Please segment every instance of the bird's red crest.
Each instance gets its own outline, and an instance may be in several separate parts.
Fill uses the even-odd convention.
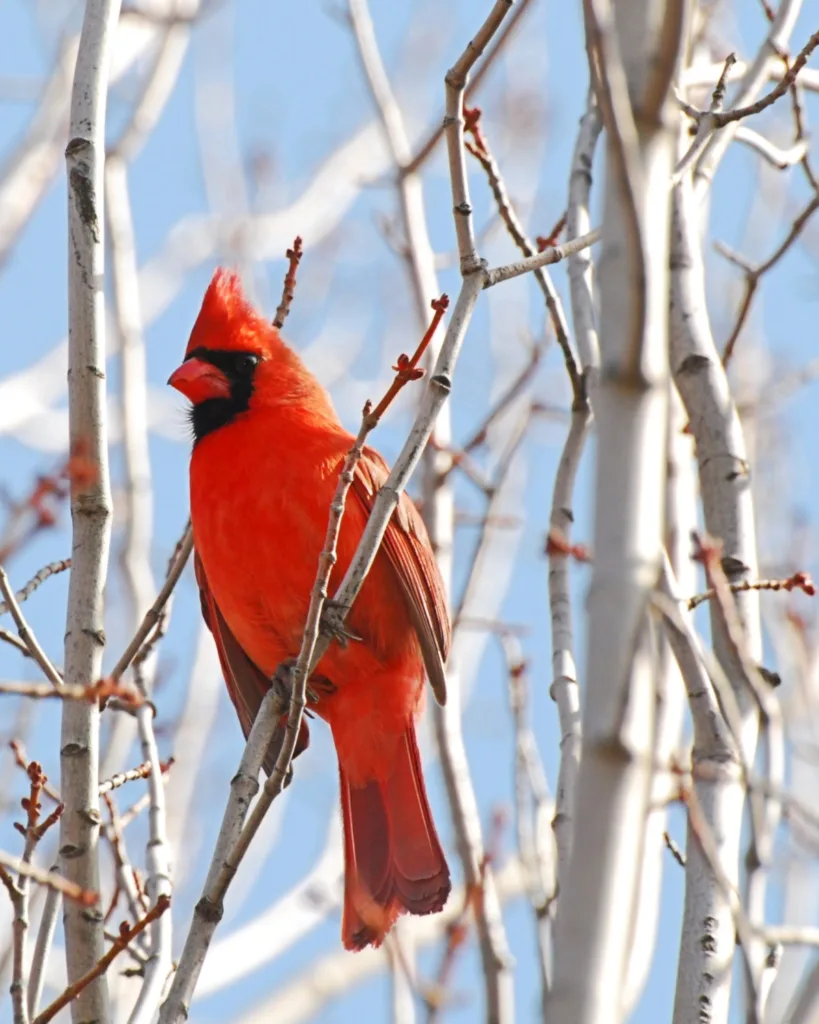
[[[237,272],[223,268],[217,268],[205,294],[200,312],[194,325],[185,355],[200,347],[223,350],[254,351],[261,355],[270,355],[280,342],[277,332],[270,322],[263,318],[246,298]]]

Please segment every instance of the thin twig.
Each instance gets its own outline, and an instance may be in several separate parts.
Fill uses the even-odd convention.
[[[740,334],[747,321],[761,278],[783,257],[797,240],[813,215],[819,208],[819,194],[816,194],[794,221],[786,237],[769,258],[755,268],[734,254],[729,254],[725,247],[721,247],[721,252],[745,270],[745,288],[734,325],[723,350],[722,359],[723,365],[727,365],[732,357]]]
[[[127,948],[131,941],[168,910],[170,906],[170,899],[162,896],[154,907],[142,918],[131,926],[123,925],[117,939],[112,946],[99,960],[91,970],[67,987],[65,991],[35,1018],[32,1024],[48,1024],[61,1010],[72,1002],[96,979],[104,974],[119,954]]]
[[[710,136],[717,127],[716,118],[723,107],[729,72],[736,62],[736,57],[734,53],[730,53],[725,60],[723,68],[714,90],[708,111],[697,117],[697,124],[696,135],[689,148],[678,163],[671,180],[672,185],[677,184],[688,170],[694,167],[705,147]],[[691,108],[687,104],[683,104],[686,113],[692,116]]]
[[[798,572],[785,579],[765,579],[753,581],[745,580],[729,585],[731,593],[740,593],[753,590],[758,591],[783,591],[790,592],[797,589],[809,596],[815,596],[816,588],[808,574],[804,572]],[[716,592],[712,589],[688,599],[688,609],[693,611],[698,605],[715,598]]]
[[[461,450],[466,453],[470,453],[475,449],[484,444],[490,429],[514,401],[525,389],[537,372],[544,354],[544,347],[540,344],[531,345],[529,360],[516,377],[504,391],[463,444]]]
[[[0,864],[13,872],[26,875],[39,884],[47,886],[59,892],[71,900],[85,907],[94,906],[98,901],[98,893],[91,891],[84,890],[58,873],[42,869],[33,864],[25,864],[20,858],[0,850]]]
[[[735,94],[729,102],[729,107],[737,109],[753,100],[758,96],[765,82],[772,78],[778,78],[782,60],[771,56],[782,52],[787,47],[790,35],[796,24],[802,0],[780,0],[766,37],[753,60],[744,64],[738,63],[733,70],[738,72],[739,83]],[[705,149],[697,163],[693,178],[693,198],[698,206],[710,186],[719,165],[734,137],[735,128],[739,121],[716,132],[712,133]],[[708,70],[715,80],[719,75]]]
[[[105,793],[103,799],[109,814],[109,822],[103,826],[102,834],[110,846],[115,868],[116,886],[120,893],[124,894],[132,919],[136,922],[148,909],[148,905],[141,892],[136,870],[130,860],[122,830],[122,821],[118,814],[116,802],[110,793]],[[140,945],[145,945],[145,936],[140,939]],[[105,917],[106,921],[111,913],[106,913]]]
[[[28,496],[20,502],[13,503],[9,520],[0,539],[0,564],[6,560],[43,530],[53,527],[57,521],[57,506],[67,497],[73,471],[77,468],[70,457],[55,472],[38,476]]]
[[[42,583],[52,576],[59,574],[71,568],[71,558],[50,563],[37,572],[15,595],[17,602],[22,603],[26,601]],[[0,607],[0,615],[8,613],[12,608],[5,602],[1,602]]]
[[[36,1016],[44,984],[46,965],[58,922],[62,896],[56,889],[49,888],[47,892],[31,962],[28,981],[27,998],[28,1014],[32,1017]],[[54,874],[58,869],[58,865],[54,865],[51,870]]]
[[[159,611],[155,626],[146,639],[135,656],[132,662],[135,674],[139,671],[141,677],[144,672],[144,667],[156,647],[165,635],[169,624],[172,595],[167,598]],[[190,519],[186,529],[180,537],[168,561],[165,578],[167,582],[172,573],[176,571],[179,559],[189,557],[183,554],[189,542]]]
[[[762,112],[783,96],[795,83],[800,72],[813,52],[819,45],[819,29],[808,40],[776,86],[765,96],[753,103],[718,113],[713,115],[713,125],[714,129],[722,128],[731,123]]]
[[[0,681],[0,694],[24,696],[40,699],[55,698],[66,701],[83,701],[96,704],[99,700],[115,697],[131,708],[139,706],[143,702],[140,694],[129,685],[121,684],[109,679],[103,679],[97,683],[86,686],[75,684],[63,684],[58,691],[51,683]]]
[[[8,609],[11,613],[17,627],[20,638],[30,655],[40,667],[56,693],[63,689],[63,680],[59,673],[40,645],[35,635],[28,625],[23,615],[4,568],[0,565],[0,592]]]
[[[7,890],[13,911],[12,940],[12,974],[10,988],[14,1024],[29,1024],[29,1018],[23,979],[25,952],[25,936],[28,925],[27,908],[27,894],[21,882],[16,883],[10,873],[4,868],[0,867],[0,881]]]
[[[278,329],[282,328],[287,317],[294,297],[297,269],[303,254],[301,237],[297,236],[294,240],[292,248],[286,249],[286,256],[289,262],[288,269],[284,279],[282,297],[273,320],[273,326]]]
[[[480,108],[464,111],[466,128],[472,135],[475,141],[474,145],[467,143],[467,147],[484,169],[501,217],[511,237],[526,258],[534,256],[539,252],[554,246],[554,242],[539,248],[527,235],[510,198],[499,167],[480,124]],[[562,303],[544,266],[538,266],[532,272],[543,294],[558,344],[561,349],[575,400],[581,394],[581,378],[577,360],[570,340],[568,325]]]
[[[9,743],[9,747],[13,754],[16,764],[28,776],[30,768],[30,762],[27,756],[26,750],[21,740],[14,738]],[[59,804],[61,801],[58,791],[43,776],[43,791],[54,801]]]
[[[13,647],[26,657],[31,658],[32,656],[29,647],[18,637],[11,633],[6,629],[0,628],[0,641],[4,642]]]
[[[152,606],[146,613],[137,631],[112,671],[110,677],[114,682],[121,677],[138,654],[152,631],[160,621],[162,612],[175,587],[190,556],[193,546],[192,528],[189,522],[178,547],[178,552],[164,584]]]
[[[147,775],[150,800],[148,838],[146,846],[146,892],[148,897],[157,906],[172,895],[173,885],[171,872],[170,851],[167,834],[164,784],[162,778],[165,767],[160,763],[153,727],[153,710],[147,704],[137,711],[137,724],[143,755],[150,770]],[[148,955],[143,966],[143,979],[138,998],[129,1018],[129,1024],[152,1024],[159,1006],[163,990],[171,968],[172,946],[172,924],[171,915],[157,917],[151,927]],[[136,674],[137,684],[144,694],[145,688],[137,665]]]
[[[536,929],[541,985],[541,1002],[544,1007],[551,984],[551,925],[550,914],[556,890],[556,866],[549,829],[551,805],[545,771],[531,723],[527,686],[527,664],[523,656],[520,642],[513,634],[505,633],[500,638],[506,661],[509,696],[513,717],[515,744],[515,797],[518,852],[526,876],[527,890]]]
[[[452,616],[453,634],[460,627],[464,612],[469,606],[481,575],[488,552],[493,529],[492,517],[503,493],[505,483],[519,449],[525,438],[531,419],[531,409],[526,409],[514,425],[499,457],[497,469],[488,487],[487,495],[489,499],[486,509],[486,516],[468,561],[469,571],[463,585],[459,599],[455,602]]]
[[[666,830],[663,834],[664,843],[676,862],[685,869],[687,861],[685,854],[680,848]]]
[[[518,0],[512,12],[499,32],[493,44],[482,63],[470,78],[464,94],[464,101],[469,100],[477,90],[488,71],[509,39],[530,5],[532,0]],[[420,146],[416,154],[402,170],[402,174],[414,174],[421,168],[446,132],[446,120],[438,120],[438,125]]]
[[[531,257],[499,267],[486,270],[484,277],[484,288],[488,288],[505,281],[545,266],[554,264],[593,245],[600,240],[601,234],[598,228],[580,237],[570,240],[561,245],[548,248]]]
[[[29,1024],[29,1010],[25,982],[26,960],[26,943],[29,924],[29,909],[30,877],[25,871],[21,871],[14,885],[8,873],[3,876],[14,910],[13,933],[13,958],[11,991],[14,1013],[15,1024]],[[26,814],[26,824],[14,823],[15,827],[26,839],[21,862],[27,866],[31,865],[36,846],[45,834],[60,818],[63,808],[61,804],[41,823],[40,816],[42,808],[40,798],[47,785],[47,779],[39,763],[32,761],[27,766],[27,773],[30,785],[28,795],[20,802]]]
[[[149,760],[134,768],[119,773],[100,783],[99,792],[101,796],[132,781],[149,778],[152,771],[152,764]],[[168,771],[174,762],[174,758],[169,758],[167,762],[160,762],[160,769],[162,774]]]

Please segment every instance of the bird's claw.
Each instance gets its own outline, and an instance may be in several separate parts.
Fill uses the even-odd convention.
[[[286,714],[289,707],[293,688],[293,673],[296,663],[296,658],[289,658],[279,665],[271,680],[271,687],[277,698],[279,715]]]
[[[297,658],[288,658],[279,665],[271,681],[271,686],[277,698],[279,715],[284,715],[288,712],[292,695],[294,682],[294,670],[297,663]],[[323,696],[330,696],[337,688],[326,677],[313,675],[306,687],[305,693],[307,700],[310,704],[317,705]]]
[[[344,615],[348,610],[345,606],[330,600],[326,600],[324,606],[320,626],[320,633],[338,642],[341,647],[347,647],[347,641],[362,642],[362,638],[350,630],[345,624]]]

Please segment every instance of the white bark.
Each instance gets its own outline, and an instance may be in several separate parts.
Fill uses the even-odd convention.
[[[73,481],[71,503],[73,538],[65,650],[65,680],[68,685],[86,685],[100,678],[105,640],[103,630],[103,590],[107,570],[110,534],[111,504],[108,471],[106,424],[103,210],[105,119],[110,49],[120,7],[118,0],[87,0],[71,101],[69,141],[66,151],[68,189],[69,283],[69,419],[72,454],[82,462]],[[65,700],[62,710],[60,787],[65,809],[61,820],[60,851],[65,877],[87,890],[99,891],[98,839],[100,818],[98,793],[99,705]],[[66,900],[64,914],[67,975],[70,984],[91,969],[103,952],[103,913],[99,906],[88,908]],[[109,1020],[107,985],[104,975],[87,986],[70,1007],[74,1022]]]
[[[705,524],[709,533],[723,542],[723,567],[731,583],[757,577],[753,512],[742,431],[724,371],[712,337],[705,304],[704,281],[697,217],[689,179],[674,189],[672,229],[672,286],[670,351],[675,381],[685,404],[695,441]],[[689,828],[689,858],[686,870],[686,891],[674,1018],[675,1024],[696,1024],[700,1006],[707,1007],[712,1024],[723,1024],[728,1018],[731,978],[729,966],[733,959],[736,932],[728,898]],[[720,867],[733,886],[739,883],[739,847],[745,788],[732,769],[695,783],[704,818],[714,835]],[[743,715],[741,744],[744,763],[752,763],[757,733],[757,714],[742,679],[738,679],[734,660],[721,630],[712,618],[715,655],[735,689],[737,701]],[[749,591],[735,597],[744,624],[748,653],[758,664],[762,653],[757,592]]]
[[[602,128],[601,114],[591,89],[586,110],[581,120],[575,145],[570,174],[566,226],[567,236],[572,239],[587,234],[591,227],[589,200],[592,182],[592,169],[597,142]],[[568,272],[576,348],[583,368],[590,371],[590,384],[599,366],[600,356],[595,311],[593,262],[590,250],[581,250],[568,257]]]
[[[744,793],[737,746],[725,722],[688,614],[680,609],[678,625],[668,624],[668,636],[687,688],[694,730],[692,754],[693,788],[702,818],[709,831],[711,852],[720,869],[720,876],[736,888],[737,859]],[[728,896],[689,818],[686,848],[686,892],[673,1024],[727,1020],[735,939],[735,927]],[[676,602],[680,596],[669,571],[663,580],[663,591]]]
[[[44,985],[46,964],[51,950],[53,939],[57,926],[62,896],[57,890],[49,889],[46,896],[31,962],[29,968],[27,995],[28,1012],[32,1018],[36,1017]],[[50,869],[55,872],[59,869],[57,864]]]
[[[787,51],[790,39],[802,6],[802,0],[781,0],[766,39],[753,62],[748,65],[726,107],[729,110],[747,105],[755,101],[768,78],[770,57]],[[707,194],[717,168],[734,138],[740,122],[736,121],[711,136],[697,162],[693,176],[695,197],[700,203]]]
[[[597,91],[606,126],[608,156],[602,255],[599,262],[601,377],[594,396],[598,436],[594,544],[594,575],[589,601],[588,683],[583,714],[584,745],[575,810],[574,854],[562,885],[556,924],[554,989],[547,1008],[549,1019],[580,1024],[608,1024],[622,1019],[625,978],[631,941],[652,773],[655,658],[646,608],[659,571],[663,548],[668,380],[666,332],[668,299],[668,180],[675,153],[675,116],[669,92],[682,40],[683,5],[634,0],[607,3],[591,0],[586,5],[588,40],[599,56]]]
[[[485,995],[485,1017],[492,1024],[504,1024],[514,1019],[514,998],[512,964],[491,865],[484,873],[481,887],[481,867],[485,854],[478,803],[469,768],[461,725],[462,709],[457,666],[451,664],[448,676],[450,683],[447,706],[432,706],[433,722],[459,857],[467,886],[480,886],[482,896],[475,902],[475,917]],[[461,273],[468,276],[480,266],[475,244],[463,141],[463,101],[467,75],[472,65],[505,16],[510,4],[498,1],[476,37],[446,77],[446,140]],[[435,446],[425,454],[424,517],[447,590],[451,593],[454,538],[454,494],[450,483],[442,483],[440,474],[449,467],[449,457],[434,449],[450,447],[452,440],[450,407],[436,418],[434,429]],[[464,288],[471,278],[464,276]]]
[[[171,897],[172,883],[170,863],[170,850],[166,834],[164,781],[153,729],[153,709],[148,703],[137,709],[137,720],[144,759],[151,763],[152,769],[147,779],[150,798],[149,815],[149,835],[146,850],[146,893],[153,907],[161,897]],[[170,912],[166,912],[150,925],[150,944],[139,995],[129,1019],[129,1024],[153,1024],[164,987],[171,970],[172,936],[172,920]]]
[[[628,1016],[639,1001],[651,971],[657,942],[663,880],[666,870],[679,871],[680,867],[669,860],[664,837],[668,824],[668,805],[674,794],[676,778],[666,769],[680,749],[686,704],[685,691],[677,663],[665,639],[661,637],[661,661],[658,675],[654,761],[658,769],[655,773],[647,822],[634,939],[629,959],[625,1000]],[[696,589],[696,570],[690,557],[691,533],[697,523],[697,489],[691,436],[683,431],[686,419],[679,396],[672,387],[669,414],[667,499],[666,504],[666,547],[669,560],[683,593],[694,593]]]
[[[552,650],[552,682],[549,693],[557,705],[560,727],[560,762],[552,826],[557,848],[558,866],[557,871],[558,885],[567,877],[573,842],[573,816],[582,745],[579,687],[577,677],[571,603],[569,560],[563,555],[552,553],[549,557],[549,598]],[[575,400],[570,427],[560,459],[553,490],[549,527],[569,541],[574,520],[573,505],[574,483],[592,420],[590,396],[596,382],[600,361],[599,341],[596,322],[595,284],[591,251],[584,249],[568,257],[568,270],[575,341],[583,373],[583,401]],[[570,238],[587,232],[590,226],[589,207],[594,153],[603,123],[592,92],[581,120],[571,166],[566,226]]]
[[[574,635],[571,610],[570,575],[570,560],[564,553],[550,553],[549,558],[549,592],[553,677],[550,694],[558,709],[560,728],[560,762],[552,826],[556,842],[558,863],[557,874],[559,887],[568,876],[571,861],[574,835],[574,810],[582,747],[580,696],[574,652]],[[563,448],[554,486],[549,528],[558,531],[569,542],[573,517],[573,492],[575,479],[591,422],[591,411],[588,405],[573,410],[570,430]]]

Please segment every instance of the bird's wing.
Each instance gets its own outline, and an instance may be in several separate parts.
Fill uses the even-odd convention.
[[[437,701],[442,705],[446,703],[446,683],[445,666],[451,639],[451,628],[444,586],[422,518],[410,498],[403,492],[398,505],[387,527],[382,546],[403,592],[411,619],[420,643],[427,674]],[[388,478],[389,470],[381,456],[374,449],[366,448],[357,466],[351,489],[369,514],[378,491]]]
[[[208,583],[204,568],[198,554],[194,553],[194,565],[196,578],[199,588],[202,613],[205,622],[213,635],[229,695],[237,713],[245,739],[249,734],[263,698],[270,687],[270,681],[246,653],[234,636],[218,607]],[[264,758],[263,767],[268,776],[273,771],[284,737],[284,726],[279,722]],[[302,719],[299,737],[294,756],[302,752],[309,745],[309,731],[306,721]]]

